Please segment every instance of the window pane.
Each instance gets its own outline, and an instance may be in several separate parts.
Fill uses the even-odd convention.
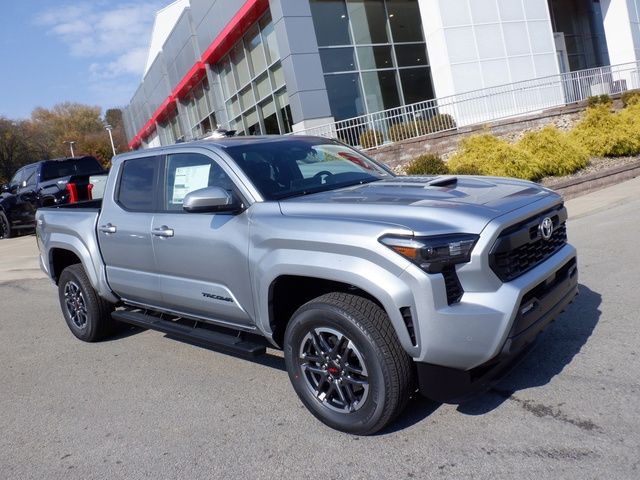
[[[274,88],[277,89],[285,85],[284,73],[280,64],[275,65],[272,69]]]
[[[262,114],[264,122],[266,134],[279,134],[280,130],[277,117],[275,104],[272,100],[261,106],[262,110]]]
[[[233,182],[219,165],[209,157],[199,154],[190,153],[172,155],[168,157],[164,206],[164,210],[181,211],[184,198],[189,192],[208,187],[220,187],[233,193]]]
[[[319,46],[347,45],[351,43],[347,13],[347,11],[344,0],[311,0],[310,4],[314,26]]]
[[[118,202],[127,210],[151,212],[154,210],[154,191],[155,169],[159,161],[159,157],[148,157],[124,162],[120,183],[118,197]]]
[[[388,68],[394,67],[393,63],[390,46],[376,46],[374,47],[357,47],[360,69],[365,70]]]
[[[231,56],[232,62],[234,64],[236,72],[239,87],[243,86],[250,81],[250,77],[248,63],[244,51],[243,43],[241,42],[233,48]]]
[[[268,75],[265,74],[256,80],[256,92],[258,100],[260,100],[271,94],[271,87]]]
[[[410,104],[434,98],[434,97],[429,68],[417,68],[413,69],[406,69],[400,70],[400,75],[404,97],[405,104]]]
[[[258,135],[262,134],[260,126],[257,112],[255,108],[247,113],[245,118],[245,122],[247,126],[247,135]]]
[[[412,66],[427,65],[428,63],[426,45],[422,43],[423,44],[418,44],[396,45],[395,48],[398,66]]]
[[[369,113],[371,113],[400,106],[400,101],[396,79],[396,70],[389,71],[367,72],[361,73],[362,77],[367,104]]]
[[[280,59],[279,50],[277,45],[277,41],[274,28],[270,18],[264,18],[260,23],[262,31],[263,40],[267,56],[268,63],[270,64]]]
[[[220,78],[223,88],[225,98],[229,98],[237,91],[233,77],[230,60],[228,56],[221,61],[220,67]]]
[[[231,99],[231,100],[227,101],[227,110],[230,112],[231,116],[235,116],[239,115],[240,111],[240,107],[238,97],[236,96]]]
[[[282,90],[276,94],[276,101],[280,110],[280,115],[283,123],[284,131],[280,133],[284,134],[292,132],[292,127],[293,123],[291,111],[289,104],[289,99],[286,90]]]
[[[322,66],[325,73],[352,71],[357,70],[354,54],[354,50],[351,46],[346,48],[319,49]]]
[[[241,107],[243,111],[255,105],[255,101],[254,99],[253,92],[250,86],[239,93],[241,103]]]
[[[254,25],[245,38],[246,47],[250,57],[253,75],[254,76],[259,74],[266,69],[266,60],[262,46],[262,40],[257,25]]]
[[[403,42],[424,41],[418,0],[387,0],[387,9],[389,16],[389,21],[394,42]]]
[[[331,110],[336,120],[340,120],[361,115],[365,113],[362,95],[359,82],[359,76],[356,72],[350,74],[326,75],[325,80],[331,108]]]
[[[351,20],[355,44],[386,43],[390,42],[387,32],[387,21],[384,0],[347,0],[348,13]]]

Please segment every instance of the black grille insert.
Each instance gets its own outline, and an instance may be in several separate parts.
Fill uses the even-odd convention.
[[[490,254],[490,264],[492,269],[502,281],[507,282],[515,279],[532,269],[550,257],[563,247],[567,243],[566,223],[567,215],[565,207],[561,206],[555,209],[540,214],[516,225],[508,228],[500,235]],[[540,233],[539,227],[545,217],[551,218],[554,226],[553,234],[549,240],[545,240]]]
[[[444,276],[448,304],[450,305],[456,303],[460,301],[464,292],[464,291],[461,285],[454,266],[452,266],[444,269],[442,272],[443,278]]]

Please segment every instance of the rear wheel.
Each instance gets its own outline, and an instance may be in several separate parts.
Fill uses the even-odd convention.
[[[12,229],[9,221],[4,212],[0,211],[0,239],[11,238],[13,235]]]
[[[101,340],[115,331],[116,322],[111,317],[114,306],[97,295],[90,282],[81,264],[75,264],[64,269],[61,275],[58,287],[59,291],[59,300],[65,320],[70,330],[78,339],[88,342],[93,342]]]
[[[293,316],[287,327],[285,335],[285,360],[290,379],[297,394],[306,407],[322,422],[335,429],[354,434],[364,435],[373,434],[386,426],[403,410],[415,385],[412,361],[403,350],[387,315],[378,305],[368,299],[343,293],[331,293],[315,299],[301,307]]]

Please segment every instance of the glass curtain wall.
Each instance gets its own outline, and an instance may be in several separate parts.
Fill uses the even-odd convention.
[[[229,120],[229,129],[236,130],[239,135],[279,134],[290,133],[292,129],[292,118],[275,33],[270,14],[266,15],[250,29],[245,35],[216,66],[216,72],[220,79],[223,97]]]
[[[310,0],[315,29],[332,112],[336,121],[434,98],[426,46],[422,29],[418,0]]]
[[[181,130],[177,112],[173,112],[166,121],[159,124],[159,131],[161,143],[163,145],[171,145],[176,143],[176,142],[184,140],[184,136]]]
[[[204,77],[189,93],[182,103],[186,110],[188,122],[190,126],[190,138],[199,138],[208,134],[217,128],[216,118],[210,100],[210,92],[208,79]]]

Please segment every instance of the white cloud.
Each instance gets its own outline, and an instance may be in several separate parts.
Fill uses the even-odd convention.
[[[129,0],[119,3],[112,1],[100,0],[63,5],[43,12],[36,18],[36,24],[45,28],[49,34],[58,38],[68,47],[72,56],[94,60],[88,67],[90,89],[106,98],[109,91],[117,92],[120,104],[125,84],[131,96],[144,71],[151,32],[156,11],[166,5],[169,0],[150,0],[139,2]]]

